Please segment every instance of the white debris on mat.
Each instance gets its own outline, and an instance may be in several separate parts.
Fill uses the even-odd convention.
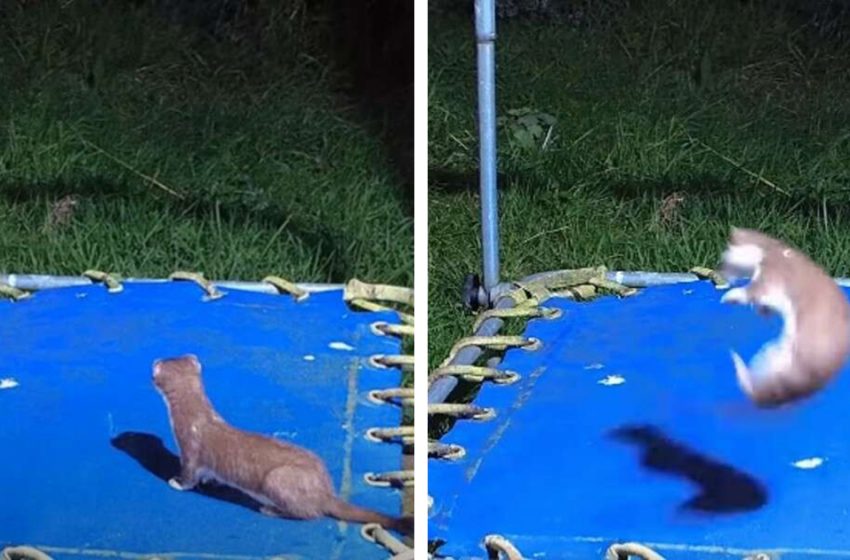
[[[306,361],[315,361],[316,357],[314,355],[308,354],[309,355],[304,355],[303,358]]]
[[[682,295],[690,295],[694,293],[694,290],[692,289],[684,289],[682,293],[684,294]]]
[[[83,298],[87,297],[87,293],[83,292],[80,292],[75,294],[75,297],[79,299],[83,299]]]
[[[11,378],[2,378],[0,381],[0,390],[5,389],[11,389],[20,385],[15,379]]]
[[[343,342],[331,342],[328,347],[335,350],[339,350],[350,351],[354,349],[353,347]]]
[[[584,367],[585,370],[594,370],[603,369],[604,365],[600,363],[594,363]]]
[[[813,469],[819,467],[824,463],[824,459],[819,457],[814,457],[810,458],[802,459],[792,463],[793,466],[800,469]]]
[[[599,380],[598,383],[602,385],[609,386],[614,386],[622,384],[626,382],[625,378],[619,375],[609,375],[604,378]]]

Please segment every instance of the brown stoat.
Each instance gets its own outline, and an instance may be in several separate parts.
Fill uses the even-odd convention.
[[[153,365],[153,383],[162,395],[168,411],[172,429],[180,454],[181,474],[169,480],[169,485],[178,490],[190,490],[203,480],[211,479],[242,491],[261,504],[261,512],[270,516],[306,520],[327,516],[340,520],[361,523],[377,523],[386,528],[412,535],[413,523],[411,517],[395,518],[347,503],[336,496],[328,471],[320,458],[306,449],[265,436],[240,430],[228,424],[214,409],[206,395],[201,377],[201,365],[197,357],[191,354],[175,358],[156,360]]]
[[[777,313],[782,317],[784,325],[781,335],[763,346],[748,366],[735,351],[731,353],[740,387],[760,407],[774,407],[810,396],[827,385],[844,364],[850,353],[850,305],[839,286],[822,268],[796,248],[755,230],[732,228],[727,248],[722,257],[722,273],[730,277],[750,276],[750,284],[728,290],[722,297],[721,302],[754,305],[760,313]]]

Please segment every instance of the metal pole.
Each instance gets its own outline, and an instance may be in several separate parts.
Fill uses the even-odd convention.
[[[475,0],[475,19],[477,47],[480,159],[480,181],[483,265],[483,286],[488,299],[490,290],[500,282],[499,235],[497,179],[495,81],[495,41],[496,37],[495,0]],[[490,301],[484,302],[489,305]]]

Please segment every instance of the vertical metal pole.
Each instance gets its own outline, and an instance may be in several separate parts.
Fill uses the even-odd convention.
[[[483,261],[483,285],[488,297],[490,292],[500,281],[499,240],[499,225],[497,179],[495,84],[495,41],[496,37],[495,0],[475,0],[478,79],[480,162],[480,181]]]

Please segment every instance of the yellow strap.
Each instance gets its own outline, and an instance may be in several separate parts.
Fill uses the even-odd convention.
[[[506,336],[474,336],[462,338],[452,348],[448,356],[441,366],[444,367],[453,361],[458,352],[468,347],[475,346],[497,350],[503,350],[513,347],[522,347],[531,350],[536,349],[541,344],[538,340],[521,336]]]
[[[630,543],[620,543],[612,544],[607,550],[605,556],[606,560],[628,560],[632,557],[636,557],[645,560],[664,560],[663,557],[648,547],[638,543],[628,542]]]
[[[456,460],[465,456],[466,452],[465,448],[456,444],[448,444],[433,440],[429,440],[428,449],[429,458],[431,457],[448,460]]]
[[[367,311],[378,312],[395,311],[404,323],[414,325],[414,316],[397,309],[377,302],[389,302],[410,308],[414,308],[413,289],[394,286],[377,284],[369,284],[356,279],[353,279],[346,284],[344,291],[344,300],[350,305]]]
[[[404,323],[410,325],[414,325],[414,316],[400,311],[391,307],[375,303],[375,302],[364,299],[355,299],[348,301],[349,305],[368,311],[377,312],[382,312],[395,311]]]
[[[374,355],[369,359],[372,363],[380,367],[384,367],[389,368],[396,367],[406,371],[413,369],[415,362],[414,356],[410,355]]]
[[[414,294],[413,289],[388,285],[366,283],[356,279],[352,279],[346,284],[344,292],[344,301],[351,301],[361,299],[372,301],[380,301],[397,303],[411,308],[414,307]]]
[[[635,294],[638,290],[613,281],[609,280],[603,275],[603,277],[590,279],[588,283],[596,287],[615,294],[622,297],[627,297]]]
[[[404,325],[392,324],[384,322],[377,322],[372,325],[373,331],[380,334],[401,337],[413,337],[415,333],[414,325]]]
[[[221,298],[225,295],[217,289],[212,282],[206,279],[201,273],[197,273],[184,271],[176,271],[169,276],[169,280],[180,281],[190,281],[195,283],[201,287],[205,293],[205,301],[209,301]]]
[[[491,318],[527,318],[551,316],[560,311],[555,309],[536,306],[536,300],[526,300],[524,303],[512,308],[497,308],[486,310],[478,315],[472,329],[474,333],[478,330],[482,323]],[[535,306],[529,303],[534,302]]]
[[[412,405],[414,400],[414,391],[412,387],[407,388],[396,388],[370,391],[369,396],[372,400],[384,403],[392,403],[396,400],[400,400],[403,405]]]
[[[506,560],[523,560],[523,557],[519,551],[509,540],[502,536],[493,534],[494,535],[487,535],[484,539],[484,546],[488,553],[489,560],[496,560],[503,558]]]
[[[429,385],[441,377],[451,376],[459,377],[467,381],[474,382],[492,381],[497,384],[512,384],[520,379],[520,375],[515,372],[507,370],[502,370],[490,367],[467,365],[448,365],[434,369],[429,377]]]
[[[384,548],[394,555],[407,554],[413,550],[406,545],[378,524],[374,523],[364,524],[360,531],[363,538]]]
[[[287,280],[281,277],[272,275],[263,278],[262,282],[271,284],[273,286],[281,293],[285,293],[293,296],[296,301],[302,301],[309,297],[309,292],[299,287],[294,283]]]
[[[698,277],[698,278],[710,280],[714,284],[717,289],[725,289],[729,287],[729,283],[723,275],[718,271],[705,267],[698,266],[690,269],[690,272]]]
[[[82,275],[97,283],[104,283],[110,293],[119,293],[123,291],[123,286],[121,283],[119,278],[115,275],[96,270],[85,270]]]
[[[414,426],[401,426],[392,428],[369,428],[366,432],[366,436],[374,441],[378,441],[388,443],[397,440],[399,440],[406,445],[412,445],[414,436]]]
[[[50,556],[31,546],[15,546],[13,547],[7,547],[2,550],[2,560],[53,560]]]
[[[367,473],[364,477],[365,481],[372,486],[383,487],[401,486],[402,487],[412,487],[414,484],[414,471],[410,470],[401,470],[397,471],[391,471],[380,473]]]
[[[31,293],[14,287],[10,285],[4,283],[0,283],[0,297],[4,297],[13,301],[17,302],[31,297],[33,295]]]
[[[428,404],[428,415],[442,415],[451,416],[456,418],[483,421],[493,419],[496,415],[495,409],[491,408],[481,407],[469,404],[447,403]]]
[[[555,292],[556,294],[561,295],[580,301],[589,301],[597,297],[597,289],[595,285],[591,284],[583,284],[580,285],[564,288]]]

